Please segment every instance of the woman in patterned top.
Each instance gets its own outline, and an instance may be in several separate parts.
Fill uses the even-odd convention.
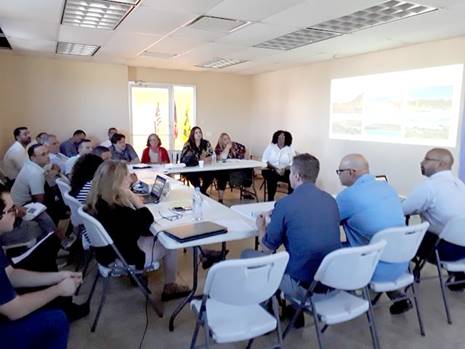
[[[196,126],[191,129],[188,141],[184,145],[181,154],[181,162],[186,164],[186,166],[198,166],[200,159],[206,164],[210,163],[213,152],[212,146],[208,140],[203,139],[203,134],[201,128]],[[205,171],[207,172],[200,172],[190,173],[186,175],[191,184],[195,187],[200,187],[201,192],[205,195],[208,188],[212,183],[214,176],[211,172]],[[200,184],[200,180],[202,180],[202,184]]]
[[[71,186],[70,195],[75,197],[83,204],[86,202],[87,196],[91,189],[91,182],[97,169],[103,161],[101,157],[93,154],[86,154],[78,159],[73,167],[72,172],[70,184]]]
[[[239,143],[233,142],[227,133],[222,133],[215,148],[215,152],[218,158],[224,161],[227,159],[245,159],[246,147]],[[218,201],[223,204],[224,192],[227,181],[229,181],[231,174],[237,178],[243,178],[242,185],[246,188],[246,193],[242,196],[246,199],[254,199],[254,197],[247,193],[247,188],[250,187],[253,173],[251,168],[238,171],[217,171],[216,175],[218,190]]]

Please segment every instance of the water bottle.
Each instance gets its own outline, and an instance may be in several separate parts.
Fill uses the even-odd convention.
[[[212,154],[212,162],[214,165],[217,161],[217,156],[215,152]]]
[[[196,187],[194,192],[193,195],[193,210],[194,220],[199,221],[203,220],[203,212],[202,208],[203,204],[203,199],[201,195],[200,188]]]

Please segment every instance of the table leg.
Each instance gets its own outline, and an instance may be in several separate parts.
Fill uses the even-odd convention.
[[[174,329],[174,321],[177,316],[184,307],[187,304],[192,300],[195,295],[197,289],[198,279],[198,247],[193,247],[193,280],[192,289],[188,296],[177,306],[170,318],[169,323],[169,330],[171,333]]]

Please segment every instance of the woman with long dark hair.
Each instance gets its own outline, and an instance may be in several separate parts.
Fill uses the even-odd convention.
[[[200,127],[196,126],[191,129],[188,140],[184,145],[181,154],[181,162],[186,164],[186,166],[197,166],[200,160],[207,164],[211,162],[213,151],[212,147],[209,141],[203,138],[203,133]],[[200,187],[201,192],[205,194],[212,182],[214,177],[213,173],[207,171],[205,172],[200,172],[190,173],[186,175],[190,182],[195,187]]]

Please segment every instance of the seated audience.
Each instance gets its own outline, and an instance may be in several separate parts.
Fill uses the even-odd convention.
[[[367,161],[361,154],[351,154],[344,157],[341,161],[337,171],[341,184],[348,187],[337,195],[336,200],[338,205],[342,225],[346,234],[348,245],[354,247],[368,244],[373,236],[378,232],[387,228],[405,226],[405,221],[399,196],[391,185],[384,181],[377,181],[369,172],[369,166]],[[393,281],[407,271],[409,263],[392,263],[380,262],[371,280],[385,282]],[[391,314],[398,314],[410,310],[411,306],[409,299],[395,302],[396,298],[403,297],[401,292],[396,291],[387,293],[390,299],[394,301],[390,308]]]
[[[76,162],[73,168],[70,183],[71,189],[70,194],[78,199],[82,204],[86,203],[87,196],[91,189],[91,182],[98,168],[104,160],[100,157],[96,155],[92,154],[86,154],[79,158]]]
[[[82,140],[78,147],[78,154],[69,158],[66,163],[65,166],[65,170],[64,174],[68,176],[71,172],[74,165],[78,158],[86,154],[88,154],[92,152],[92,144],[91,140],[87,139],[83,139],[85,140]]]
[[[435,148],[427,152],[421,164],[421,174],[427,177],[423,182],[417,185],[413,191],[402,204],[404,215],[420,214],[422,220],[429,222],[430,226],[417,253],[418,261],[415,272],[419,273],[420,266],[426,258],[433,263],[435,263],[434,247],[442,230],[449,220],[458,216],[465,216],[465,184],[451,172],[454,159],[450,151],[446,149]],[[446,241],[440,241],[438,247],[438,252],[441,260],[446,261],[454,261],[465,258],[465,248]],[[455,282],[465,280],[465,273],[454,273]],[[465,285],[449,285],[450,290],[459,290],[464,289]]]
[[[294,188],[294,192],[276,202],[274,209],[269,213],[257,217],[258,234],[261,247],[264,253],[273,253],[283,244],[290,257],[280,288],[285,294],[303,300],[307,289],[313,281],[314,276],[321,262],[326,255],[340,247],[339,216],[336,202],[331,195],[319,189],[315,184],[319,171],[319,160],[310,154],[301,154],[294,157],[290,170],[290,185]],[[260,252],[248,250],[243,252],[242,257],[248,257],[257,256]],[[270,224],[266,225],[266,217],[271,214]],[[324,288],[320,286],[318,290],[322,291]],[[299,321],[302,325],[303,318]]]
[[[44,307],[58,297],[69,297],[73,295],[82,280],[81,274],[67,271],[44,273],[33,272],[10,267],[0,247],[0,337],[4,348],[29,348],[38,347],[46,349],[66,349],[69,327],[65,313],[61,310]],[[10,196],[4,188],[0,188],[0,234],[12,230],[15,219],[15,208]],[[16,293],[15,287],[46,287],[41,290],[20,295]]]
[[[64,142],[60,145],[60,152],[65,155],[65,156],[70,157],[74,156],[78,154],[78,147],[82,140],[86,139],[86,133],[82,130],[77,130],[73,133],[73,137]]]
[[[288,131],[278,130],[273,135],[271,144],[268,145],[262,156],[262,162],[267,163],[267,169],[262,170],[262,174],[267,183],[268,201],[273,201],[276,193],[278,181],[288,183],[288,193],[292,193],[292,189],[289,183],[289,168],[292,163],[292,159],[295,153],[291,146],[292,144],[292,136]]]
[[[8,149],[4,156],[4,167],[5,173],[8,178],[10,182],[14,181],[19,173],[25,162],[27,161],[28,157],[26,148],[31,142],[31,138],[29,130],[25,127],[17,127],[13,132],[14,137],[15,141]]]
[[[142,269],[146,266],[150,266],[153,261],[163,259],[165,283],[161,300],[165,301],[186,296],[189,291],[187,287],[176,284],[176,250],[166,250],[159,241],[154,239],[149,227],[155,222],[153,216],[149,209],[145,207],[140,197],[129,190],[131,179],[126,162],[110,160],[102,163],[98,169],[92,181],[92,188],[87,199],[87,210],[99,220],[105,228],[119,250],[128,263],[134,265],[138,269]],[[108,265],[114,261],[116,257],[112,249],[107,247],[97,249],[96,254],[97,260],[103,265]]]
[[[140,161],[138,156],[133,147],[125,142],[125,135],[117,133],[112,136],[111,140],[112,144],[110,148],[112,155],[112,160],[123,160],[129,163],[139,163]]]
[[[103,161],[109,160],[113,157],[112,156],[110,149],[107,147],[101,145],[96,147],[95,147],[92,152],[92,154],[99,156]]]
[[[201,128],[196,126],[191,129],[188,140],[183,147],[180,158],[180,162],[186,164],[186,166],[197,166],[201,160],[207,163],[211,162],[211,157],[213,153],[213,150],[209,141],[204,139],[203,138],[203,134]],[[194,187],[200,187],[201,192],[205,195],[208,188],[213,181],[214,175],[213,173],[207,171],[205,172],[198,172],[185,174],[190,182]],[[200,182],[202,179],[202,185]]]
[[[219,138],[215,150],[218,159],[224,161],[228,159],[244,159],[246,151],[245,146],[237,142],[233,142],[227,133],[222,133]],[[226,184],[231,175],[241,177],[243,178],[243,185],[246,189],[251,186],[253,178],[253,169],[245,169],[238,171],[217,171],[215,175],[216,175],[218,190],[218,200],[221,204],[223,201]],[[242,196],[246,199],[253,199],[254,197],[247,193]]]
[[[100,145],[107,148],[110,148],[112,144],[111,141],[112,136],[117,133],[118,133],[118,130],[116,128],[112,127],[108,129],[108,139],[102,142]]]
[[[148,163],[161,164],[170,162],[168,153],[166,149],[162,147],[162,143],[160,139],[157,134],[153,133],[148,136],[146,145],[147,147],[143,150],[141,163]]]
[[[49,153],[50,162],[55,165],[57,165],[62,173],[65,173],[66,166],[66,162],[69,158],[63,154],[60,153],[59,148],[60,144],[56,136],[52,134],[49,134],[48,137],[44,138],[43,143],[43,145],[45,145],[48,147]]]

